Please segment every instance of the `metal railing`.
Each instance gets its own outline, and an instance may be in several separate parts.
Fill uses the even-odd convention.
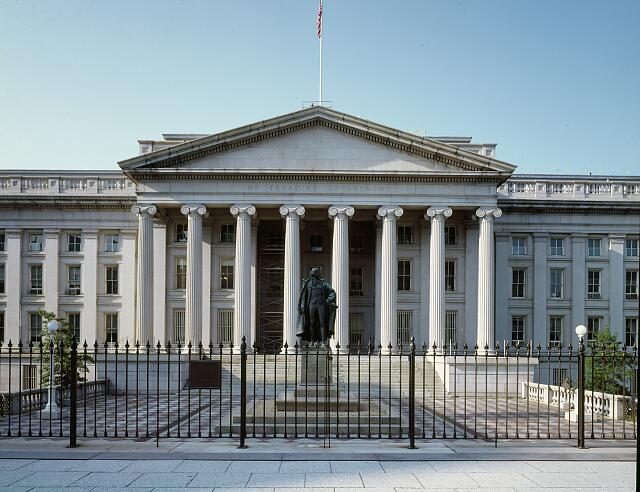
[[[24,436],[69,437],[72,447],[78,438],[237,438],[243,448],[250,439],[281,438],[314,438],[318,439],[387,438],[406,440],[414,448],[417,440],[478,438],[497,441],[501,439],[577,439],[581,447],[587,438],[635,439],[637,434],[637,349],[578,345],[578,351],[571,347],[523,345],[486,347],[416,347],[412,338],[408,347],[362,345],[332,348],[285,346],[276,351],[264,351],[258,346],[159,344],[105,344],[61,346],[0,345],[0,380],[8,386],[1,389],[0,437]],[[61,419],[46,414],[48,380],[43,372],[53,357],[57,372],[62,367],[63,377],[56,376]],[[34,372],[24,370],[24,364],[37,368],[38,388],[22,390],[21,374],[28,372],[31,381]]]

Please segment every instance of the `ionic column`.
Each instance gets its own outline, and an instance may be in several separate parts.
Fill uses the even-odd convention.
[[[441,352],[445,344],[445,274],[444,270],[445,260],[444,229],[445,220],[452,215],[452,209],[448,207],[430,207],[426,212],[424,218],[431,221],[429,260],[430,271],[429,284],[429,347],[433,347],[434,343]]]
[[[494,219],[502,216],[502,211],[498,208],[478,208],[475,215],[480,218],[479,233],[478,272],[478,320],[477,343],[480,352],[484,354],[485,346],[489,346],[489,352],[491,352],[495,342],[495,287],[494,264],[495,260],[494,239]]]
[[[251,217],[256,214],[255,206],[248,204],[237,204],[230,207],[230,212],[237,219],[235,243],[234,298],[234,349],[239,352],[243,337],[251,341],[251,302],[252,298],[251,285],[252,246],[251,229]]]
[[[286,342],[290,348],[295,346],[297,340],[296,333],[298,311],[297,306],[300,290],[301,283],[300,266],[300,217],[304,216],[305,210],[302,205],[284,205],[280,207],[280,214],[286,220],[285,229],[284,283],[283,337],[283,346]]]
[[[332,346],[339,344],[341,353],[348,352],[349,336],[349,239],[348,221],[354,214],[354,208],[350,206],[333,206],[329,207],[328,214],[334,221],[332,256],[332,278],[333,287],[336,292],[336,301],[338,308],[336,315],[335,330]]]
[[[185,343],[190,342],[196,346],[202,341],[202,218],[206,212],[205,206],[201,205],[183,205],[180,210],[182,214],[186,215],[188,220],[187,249],[186,307],[185,310]]]
[[[153,217],[158,209],[153,205],[147,205],[137,204],[132,207],[132,211],[138,216],[138,247],[137,270],[137,302],[136,309],[137,325],[137,340],[142,344],[153,341],[153,263],[154,252],[153,247]]]
[[[378,216],[382,221],[381,269],[380,294],[380,341],[383,352],[389,353],[389,346],[394,346],[397,341],[397,259],[396,223],[397,218],[402,216],[404,210],[398,206],[383,206],[378,209]]]

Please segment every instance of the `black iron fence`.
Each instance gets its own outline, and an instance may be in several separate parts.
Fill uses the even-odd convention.
[[[419,439],[576,439],[581,447],[587,439],[637,439],[637,348],[592,345],[580,347],[503,345],[492,347],[416,347],[412,342],[407,349],[369,345],[331,348],[288,346],[271,353],[256,347],[225,345],[100,344],[77,346],[22,344],[0,346],[0,436],[68,437],[74,446],[78,437],[158,439],[169,438],[239,438],[241,446],[253,438],[320,438],[324,439],[387,438],[406,440],[412,448]],[[48,384],[53,360],[54,386]]]

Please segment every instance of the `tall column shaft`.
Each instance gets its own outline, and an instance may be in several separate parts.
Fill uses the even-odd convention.
[[[82,287],[84,303],[81,319],[81,339],[78,343],[82,344],[86,341],[89,346],[93,346],[94,342],[98,340],[97,335],[97,284],[98,268],[97,264],[98,244],[98,230],[83,230],[83,250],[84,260],[82,268]]]
[[[252,225],[251,230],[252,256],[251,267],[251,328],[250,337],[247,338],[247,343],[248,347],[252,347],[257,340],[257,301],[258,297],[257,290],[257,253],[258,249],[257,240],[257,235],[258,229],[256,225]]]
[[[7,261],[5,265],[5,290],[7,297],[7,305],[5,317],[5,337],[4,342],[12,341],[15,345],[22,339],[24,342],[30,340],[30,335],[26,329],[21,332],[21,302],[22,290],[21,281],[22,273],[21,250],[22,230],[10,229],[5,230],[6,243]]]
[[[475,213],[480,220],[479,233],[478,264],[478,324],[477,343],[480,352],[484,353],[487,347],[490,353],[495,343],[495,273],[494,219],[501,216],[503,212],[498,208],[478,208]]]
[[[44,279],[45,310],[53,313],[58,314],[59,286],[59,246],[60,230],[56,229],[44,229],[45,243],[44,249],[45,253]],[[81,278],[81,281],[85,280]]]
[[[234,344],[235,350],[239,351],[243,337],[250,340],[251,322],[251,273],[252,253],[251,230],[251,218],[256,212],[255,206],[247,204],[237,204],[230,207],[230,212],[236,219],[235,256],[235,265],[234,298],[235,302],[234,313]]]
[[[431,207],[426,211],[425,219],[431,220],[430,246],[429,309],[429,342],[430,346],[436,345],[437,349],[441,351],[445,344],[445,273],[444,269],[445,261],[444,228],[445,220],[452,215],[452,210],[448,207]]]
[[[300,219],[306,211],[302,205],[283,205],[280,209],[280,214],[285,220],[285,247],[284,270],[284,299],[283,322],[283,345],[286,343],[289,347],[293,347],[297,341],[296,332],[298,311],[297,306],[301,286],[300,263]]]
[[[404,210],[398,206],[383,206],[378,209],[378,215],[382,221],[382,228],[380,298],[380,341],[383,352],[388,353],[390,348],[397,344],[397,247],[396,234],[397,218],[402,216]]]
[[[154,254],[153,245],[153,217],[157,211],[155,205],[134,205],[132,209],[138,216],[138,225],[137,292],[137,338],[142,345],[153,341],[153,258]]]
[[[374,345],[376,346],[381,343],[381,331],[381,281],[382,259],[382,224],[377,221],[375,229],[375,277],[374,281],[375,287],[375,306],[374,325],[373,332],[370,332],[369,337]],[[363,340],[363,344],[368,342]]]
[[[350,206],[331,206],[328,211],[329,217],[334,219],[332,254],[332,281],[333,287],[336,292],[336,301],[338,308],[336,315],[335,330],[332,344],[334,348],[339,344],[341,353],[348,353],[349,335],[349,237],[348,221],[354,214],[354,208]]]
[[[190,342],[195,346],[202,342],[202,218],[206,212],[206,208],[202,205],[183,205],[181,208],[181,213],[187,216],[188,223],[187,244],[186,308],[185,311],[185,342]]]

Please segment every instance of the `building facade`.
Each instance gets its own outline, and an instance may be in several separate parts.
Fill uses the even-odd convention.
[[[75,326],[80,340],[90,343],[171,342],[239,345],[243,337],[260,348],[273,349],[296,343],[297,300],[302,279],[317,265],[336,290],[339,304],[334,345],[373,344],[396,348],[414,336],[419,344],[480,346],[531,341],[536,345],[576,344],[575,325],[587,324],[590,335],[608,326],[627,346],[637,341],[640,210],[640,177],[537,175],[513,175],[516,167],[495,158],[495,144],[474,144],[467,138],[423,138],[319,106],[214,135],[165,135],[162,141],[140,141],[140,155],[119,163],[121,171],[0,172],[0,333],[3,343],[37,341],[42,325],[40,308],[65,317]]]

